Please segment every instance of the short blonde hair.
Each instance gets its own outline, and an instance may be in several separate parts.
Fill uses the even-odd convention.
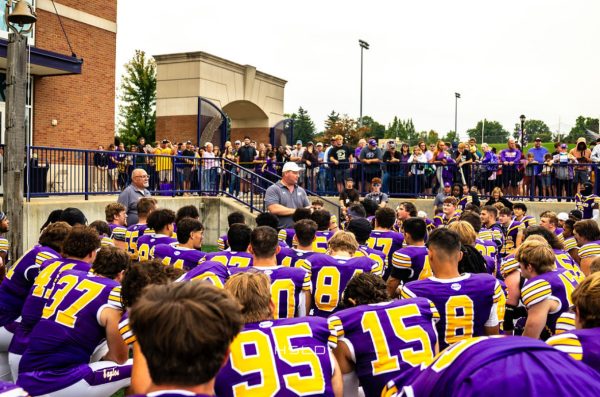
[[[458,221],[451,223],[447,228],[454,231],[459,235],[461,244],[465,245],[474,246],[477,238],[477,234],[471,224],[465,221]]]
[[[503,197],[503,193],[501,188],[500,187],[496,187],[492,190],[491,197],[492,195],[492,198],[495,193],[499,193],[499,197]]]
[[[542,242],[536,239],[532,240],[528,238],[517,250],[515,254],[515,259],[520,263],[524,265],[531,265],[538,274],[546,273],[555,269],[555,262],[556,256],[555,254],[546,241]]]
[[[353,233],[345,231],[337,231],[334,235],[328,242],[329,249],[333,251],[342,251],[347,252],[353,255],[358,249],[359,245]]]
[[[584,279],[582,283],[572,292],[572,300],[578,311],[580,321],[584,328],[589,328],[600,327],[600,273],[593,273]]]
[[[270,279],[265,273],[256,270],[238,273],[229,278],[224,287],[227,292],[242,306],[242,316],[244,323],[249,323],[267,320],[273,317],[271,302]]]

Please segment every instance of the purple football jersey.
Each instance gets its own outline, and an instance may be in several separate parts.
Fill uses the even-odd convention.
[[[229,248],[227,233],[218,238],[217,243],[218,249],[219,251],[223,251]]]
[[[452,216],[448,217],[446,214],[442,214],[435,216],[433,220],[433,224],[435,228],[446,227],[447,227],[452,223],[459,220],[460,216],[460,212],[455,212]]]
[[[137,260],[138,258],[138,239],[142,236],[148,234],[154,234],[154,230],[150,228],[149,229],[147,224],[137,224],[129,226],[127,229],[126,236],[127,251],[130,255],[132,259]]]
[[[432,274],[428,259],[428,249],[424,246],[406,246],[393,253],[391,276],[406,283],[411,281],[424,279],[430,277]]]
[[[33,395],[45,394],[62,389],[75,383],[92,373],[89,363],[91,355],[102,340],[106,338],[105,328],[99,324],[100,313],[106,308],[122,310],[120,293],[121,288],[118,282],[111,279],[84,272],[73,270],[67,270],[60,273],[43,310],[42,317],[31,333],[30,341],[20,361],[18,384]]]
[[[179,390],[163,390],[159,391],[156,391],[149,394],[141,394],[129,395],[129,397],[211,397],[213,396],[202,394],[197,394],[190,392]]]
[[[179,246],[179,243],[171,243],[169,244],[157,244],[154,248],[154,258],[161,259],[163,264],[173,266],[174,268],[181,269],[188,271],[197,266],[200,260],[207,254],[198,250]]]
[[[563,269],[572,271],[576,276],[579,283],[582,282],[585,277],[584,273],[581,270],[579,266],[572,258],[569,253],[564,250],[557,249],[553,249],[556,256],[555,265],[556,263],[557,270]]]
[[[600,373],[600,327],[584,329],[578,329],[549,338],[546,343],[568,354],[576,360],[581,361]]]
[[[594,208],[600,199],[597,195],[592,194],[588,196],[584,196],[580,193],[575,194],[575,204],[577,209],[582,212],[583,218],[581,219],[593,219],[593,212]]]
[[[21,315],[21,311],[32,285],[40,270],[40,266],[44,261],[54,259],[60,258],[60,254],[50,248],[39,245],[36,245],[28,251],[10,268],[0,286],[0,326],[4,326],[15,320]]]
[[[330,231],[317,231],[315,234],[315,240],[313,243],[313,248],[315,252],[324,253],[327,251],[328,247],[328,242],[335,233]]]
[[[121,241],[126,242],[127,227],[113,223],[109,223],[108,225],[111,232],[110,234],[110,238],[117,241]]]
[[[413,281],[403,286],[401,292],[401,298],[425,297],[429,299],[434,303],[440,314],[440,320],[436,325],[439,337],[440,351],[449,345],[471,337],[484,335],[485,326],[495,327],[499,322],[499,314],[497,304],[503,300],[504,294],[498,280],[487,274],[471,274],[467,273],[453,279],[439,279],[432,277],[422,280]]]
[[[281,229],[278,234],[278,237],[279,241],[285,242],[288,247],[292,247],[296,245],[294,241],[295,233],[295,229],[291,228],[287,228],[289,229]]]
[[[490,227],[482,226],[478,235],[479,239],[486,241],[493,241],[499,249],[504,245],[504,236],[501,225],[498,223],[493,223]]]
[[[499,250],[496,244],[491,240],[484,240],[477,238],[475,242],[475,247],[484,257],[486,256],[490,257],[494,259],[496,263],[496,267],[498,267]]]
[[[305,269],[309,272],[313,288],[312,301],[311,310],[315,316],[325,317],[335,312],[340,301],[343,292],[347,284],[354,275],[364,272],[375,273],[377,269],[377,264],[371,259],[367,257],[346,258],[338,257],[333,257],[326,254],[313,254],[305,263]]]
[[[434,357],[437,338],[434,322],[440,317],[432,301],[422,298],[397,300],[368,305],[362,305],[340,311],[328,319],[330,326],[335,329],[339,342],[344,342],[352,353],[356,373],[366,396],[379,396],[383,388],[390,379],[420,367],[424,363],[429,363]],[[406,350],[413,353],[405,354]]]
[[[384,252],[387,258],[386,268],[384,272],[386,276],[388,275],[392,265],[392,254],[403,247],[404,238],[403,233],[391,231],[382,231],[372,230],[370,237],[367,241],[367,246],[374,249]]]
[[[222,263],[214,261],[205,261],[200,264],[177,279],[178,282],[185,281],[200,280],[207,281],[220,288],[224,288],[224,285],[230,275],[229,269]]]
[[[142,261],[154,259],[154,250],[156,245],[161,244],[168,244],[172,243],[177,242],[176,238],[175,238],[160,234],[147,234],[139,237],[137,242],[138,246],[138,257],[139,261]]]
[[[381,251],[371,248],[366,245],[360,245],[358,250],[355,253],[354,257],[360,257],[365,256],[371,258],[378,265],[374,273],[382,277],[387,266],[387,258],[385,254]]]
[[[277,262],[278,265],[286,267],[303,267],[302,263],[314,253],[310,251],[304,251],[292,248],[281,248],[279,252],[276,256]]]
[[[18,386],[8,382],[0,381],[0,397],[25,397],[30,395]]]
[[[506,227],[502,226],[503,237],[504,239],[503,245],[501,249],[501,255],[505,256],[513,252],[516,247],[517,237],[519,231],[523,230],[523,226],[519,221],[512,220]]]
[[[207,254],[200,262],[209,261],[215,261],[223,264],[229,267],[247,267],[252,266],[253,262],[253,257],[251,253],[245,252],[223,251],[219,252],[212,252]]]
[[[524,215],[521,220],[514,218],[523,224],[523,226],[525,229],[529,227],[537,224],[536,218],[530,215]]]
[[[524,284],[521,290],[521,298],[524,304],[528,309],[536,304],[548,299],[553,299],[559,303],[558,308],[552,313],[548,313],[545,330],[552,336],[555,332],[557,320],[562,313],[568,311],[572,304],[571,295],[573,291],[579,284],[577,277],[571,270],[558,270],[544,273],[527,280]]]
[[[309,273],[304,269],[299,268],[275,267],[259,267],[231,268],[230,271],[232,275],[252,269],[261,271],[269,276],[271,283],[271,295],[275,308],[273,316],[276,319],[300,317],[307,315],[305,292],[311,293],[311,281]]]
[[[43,262],[40,267],[40,271],[34,282],[24,303],[21,315],[22,319],[16,328],[9,350],[9,352],[22,355],[29,342],[30,333],[41,318],[43,309],[57,279],[62,272],[69,270],[88,272],[91,267],[90,263],[72,259],[52,259]]]
[[[334,332],[328,326],[326,319],[314,317],[274,320],[246,324],[243,330],[234,340],[230,347],[231,353],[226,365],[218,372],[215,384],[215,393],[220,397],[244,396],[251,392],[261,396],[333,396],[331,381],[333,371],[332,356],[329,349],[338,343]]]
[[[586,365],[571,359],[542,342],[531,338],[508,336],[510,337],[482,337],[465,340],[456,344],[442,353],[407,386],[402,391],[399,395],[416,397],[437,396],[478,396],[495,397],[518,396],[572,396],[585,394],[591,396],[600,395],[600,375]],[[381,396],[394,396],[394,386],[392,381]]]

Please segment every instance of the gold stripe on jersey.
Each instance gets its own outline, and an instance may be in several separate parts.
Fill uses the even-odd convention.
[[[396,252],[394,252],[392,258],[392,264],[394,267],[401,268],[411,268],[412,264],[411,259],[410,257],[402,253]]]
[[[343,338],[345,334],[344,332],[343,325],[340,318],[336,316],[331,316],[327,319],[328,323],[328,326],[331,333],[331,334],[337,338]]]
[[[381,394],[381,397],[395,397],[398,395],[398,391],[399,391],[393,380],[391,380],[384,387]]]
[[[548,298],[552,294],[551,285],[545,280],[541,279],[523,287],[521,293],[523,302],[527,308]]]
[[[305,274],[302,287],[302,290],[305,291],[311,292],[312,288],[311,276],[308,271],[304,273]]]
[[[502,262],[501,265],[500,270],[501,274],[504,278],[513,272],[519,270],[519,262],[513,257],[511,257],[511,258]]]
[[[286,242],[287,236],[287,231],[285,229],[281,229],[278,234],[278,240],[281,241]]]
[[[576,360],[581,361],[583,356],[583,349],[581,343],[576,335],[571,333],[563,333],[563,334],[552,337],[547,340],[546,343],[555,348],[565,353],[569,354],[572,358]]]
[[[492,235],[492,231],[490,230],[481,230],[478,235],[478,238],[485,241],[491,241],[493,240]]]
[[[572,236],[564,240],[564,247],[565,251],[570,251],[570,250],[578,247],[577,242],[573,236]]]
[[[578,252],[580,259],[582,259],[590,257],[600,256],[600,244],[594,243],[587,243],[580,247]]]
[[[46,252],[40,252],[36,255],[35,262],[38,266],[39,265],[46,260],[52,259],[56,259],[57,257]]]
[[[403,299],[408,299],[416,297],[416,295],[405,286],[403,286],[400,292],[400,297]]]
[[[430,310],[432,314],[432,319],[436,322],[440,319],[440,315],[439,312],[432,301],[429,301],[430,306]]]
[[[496,280],[495,285],[494,293],[493,298],[493,303],[498,303],[501,299],[504,294],[504,293],[498,280]]]
[[[561,314],[561,315],[557,320],[555,330],[555,335],[559,335],[576,329],[575,322],[575,313],[568,311]]]
[[[8,251],[10,247],[10,245],[7,239],[5,238],[0,238],[0,251]]]

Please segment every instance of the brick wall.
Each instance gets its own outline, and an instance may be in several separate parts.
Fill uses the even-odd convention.
[[[115,72],[116,34],[63,17],[62,20],[74,51],[78,58],[83,58],[82,75],[36,77],[34,85],[34,108],[33,141],[34,145],[65,147],[96,148],[98,144],[107,145],[114,141],[115,119]],[[37,9],[36,47],[69,55],[70,51],[55,14]],[[61,3],[110,20],[116,20],[116,0],[100,1],[70,1],[60,0]],[[58,120],[58,125],[54,127],[50,124],[53,119]]]
[[[269,143],[270,141],[270,128],[231,128],[231,141],[239,140],[243,140],[246,135],[250,137],[258,142]]]
[[[183,116],[165,116],[157,117],[156,124],[156,139],[159,140],[166,138],[174,142],[184,142],[190,139],[195,145],[197,138],[197,115],[185,115]]]

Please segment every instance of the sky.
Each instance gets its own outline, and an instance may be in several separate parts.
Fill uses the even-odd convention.
[[[332,110],[358,119],[360,98],[360,38],[371,45],[364,53],[363,112],[386,126],[396,116],[402,119],[412,118],[417,131],[433,129],[442,135],[454,129],[455,91],[461,94],[458,104],[458,130],[462,137],[482,119],[499,121],[511,132],[522,113],[529,119],[542,119],[553,130],[568,133],[578,115],[600,118],[600,2],[593,0],[506,0],[501,2],[456,0],[450,1],[372,1],[306,0],[302,2],[219,0],[214,1],[182,0],[171,2],[152,0],[118,0],[117,71],[118,82],[124,70],[123,66],[138,48],[151,55],[182,52],[202,51],[243,64],[253,65],[259,70],[286,80],[284,111],[291,114],[301,106],[309,112],[318,130],[322,130],[326,117]]]

